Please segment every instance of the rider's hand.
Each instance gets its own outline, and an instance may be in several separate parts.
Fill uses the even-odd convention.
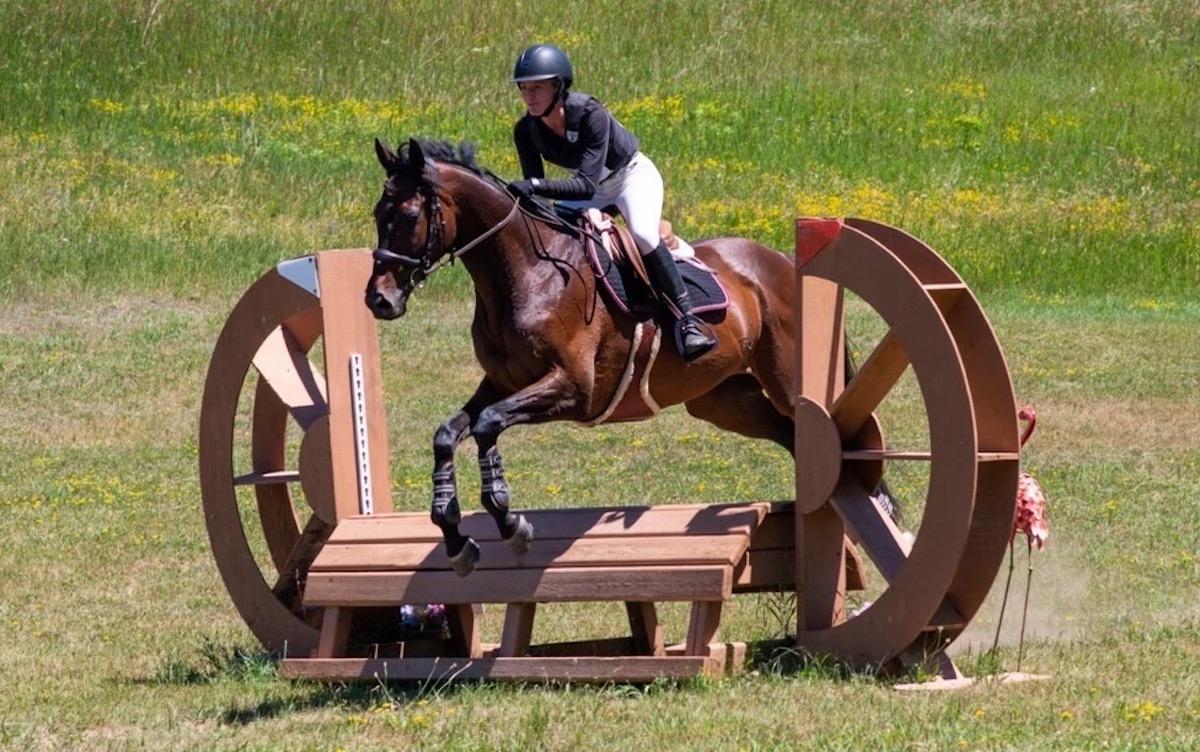
[[[536,179],[522,179],[509,183],[507,187],[510,193],[519,198],[528,198],[534,195],[536,186]]]

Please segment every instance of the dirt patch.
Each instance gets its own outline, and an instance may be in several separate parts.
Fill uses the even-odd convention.
[[[1174,447],[1186,448],[1200,446],[1200,402],[1194,401],[1096,398],[1077,402],[1055,400],[1037,404],[1038,424],[1025,450],[1031,461],[1040,456],[1066,455],[1092,458],[1107,455],[1130,457]]]

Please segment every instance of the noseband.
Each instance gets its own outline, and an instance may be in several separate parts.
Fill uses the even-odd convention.
[[[424,211],[426,218],[427,229],[425,242],[418,255],[412,256],[396,252],[383,247],[377,247],[372,254],[374,262],[374,274],[378,276],[397,267],[405,267],[413,270],[404,289],[406,295],[418,286],[439,266],[452,261],[456,257],[453,253],[439,263],[434,263],[434,253],[440,236],[445,234],[445,219],[435,191],[418,188],[418,193],[424,200]]]
[[[427,226],[425,243],[417,256],[406,255],[383,247],[377,247],[372,253],[374,264],[374,275],[378,276],[398,267],[405,267],[413,270],[402,292],[407,296],[438,268],[451,263],[483,241],[495,234],[512,220],[520,208],[520,201],[515,201],[512,210],[497,224],[461,248],[453,248],[446,254],[435,261],[434,254],[440,238],[445,235],[445,218],[435,190],[420,187],[417,193],[423,197]]]

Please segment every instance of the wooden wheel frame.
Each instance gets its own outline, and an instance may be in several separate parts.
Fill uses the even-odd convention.
[[[812,653],[837,655],[861,667],[946,661],[942,650],[963,631],[985,600],[1002,562],[1015,512],[1019,452],[1015,400],[1007,366],[994,333],[974,296],[953,269],[923,242],[895,228],[863,219],[798,219],[796,231],[798,342],[796,514],[797,644]],[[910,550],[893,521],[872,495],[891,464],[909,462],[930,463],[922,524]],[[889,449],[876,410],[910,366],[916,376],[928,424],[928,452]],[[879,315],[889,329],[848,383],[844,383],[842,356],[846,290],[854,293]],[[866,552],[887,583],[885,592],[858,614],[846,613],[841,539],[843,530]]]
[[[382,416],[381,390],[363,385],[380,383],[376,323],[361,299],[372,262],[369,250],[326,251],[280,263],[251,286],[236,305],[217,339],[206,380],[199,429],[199,468],[206,525],[217,564],[231,598],[252,632],[268,650],[305,657],[317,647],[321,614],[301,606],[300,595],[308,567],[339,519],[353,514],[390,511],[386,435],[382,419],[372,422],[368,416]],[[275,576],[269,583],[256,557],[238,506],[237,487],[253,486],[258,515]],[[303,431],[297,453],[288,457],[288,421]],[[317,342],[323,339],[325,373],[307,357]],[[238,424],[238,404],[252,399],[249,426]],[[307,505],[297,510],[292,491],[298,484]],[[259,375],[252,394],[246,389],[251,368]]]
[[[861,219],[803,219],[797,221],[797,322],[795,562],[798,646],[814,654],[831,654],[863,668],[937,661],[944,675],[955,671],[942,652],[978,612],[1001,566],[1015,512],[1019,449],[1015,399],[1002,351],[981,308],[961,278],[928,246],[895,228]],[[218,338],[208,372],[200,416],[199,465],[207,529],[221,576],[243,620],[266,648],[300,658],[313,654],[321,639],[322,608],[305,608],[300,599],[309,566],[340,519],[391,510],[376,323],[361,299],[372,261],[368,250],[326,251],[281,263],[251,286],[235,307]],[[872,494],[893,465],[914,462],[929,465],[922,525],[910,547]],[[919,389],[928,429],[928,450],[889,448],[877,409],[911,366]],[[842,376],[847,291],[862,299],[888,328],[848,384]],[[846,613],[846,535],[867,555],[886,581],[886,589],[868,608]],[[260,565],[239,507],[239,488],[252,487],[270,564]],[[324,370],[308,357],[320,340]],[[300,431],[299,449],[287,435],[293,424]]]

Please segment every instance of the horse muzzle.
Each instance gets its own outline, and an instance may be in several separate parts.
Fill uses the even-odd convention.
[[[365,296],[365,304],[377,320],[393,320],[399,318],[405,314],[407,306],[407,296],[402,289],[393,287],[387,292],[381,291],[373,284],[367,290]]]
[[[365,290],[364,299],[365,304],[377,320],[394,320],[404,315],[407,306],[408,290],[396,284],[395,276],[389,272],[377,258],[374,270]]]

